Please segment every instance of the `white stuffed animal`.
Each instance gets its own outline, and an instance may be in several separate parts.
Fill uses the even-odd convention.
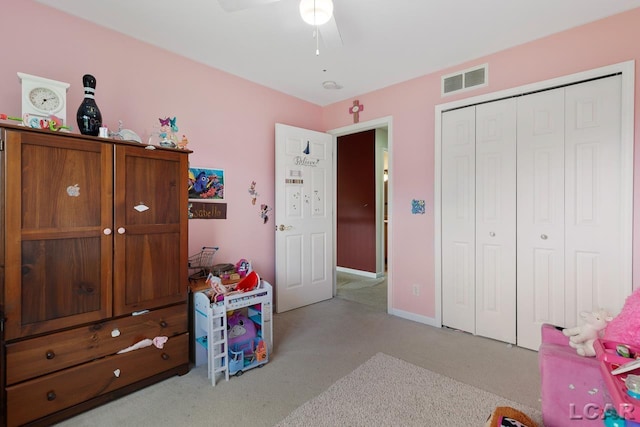
[[[569,345],[576,350],[579,355],[591,357],[596,355],[593,345],[594,341],[600,337],[601,331],[603,332],[609,322],[613,319],[606,311],[602,309],[596,312],[581,312],[580,315],[586,322],[584,325],[571,328],[563,329],[563,334],[569,337]]]

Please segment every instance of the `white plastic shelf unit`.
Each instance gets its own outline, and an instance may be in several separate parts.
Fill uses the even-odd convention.
[[[261,280],[257,288],[252,291],[225,296],[224,300],[216,303],[211,302],[207,291],[198,292],[194,294],[194,312],[195,324],[194,331],[196,343],[196,365],[198,365],[198,360],[202,358],[201,354],[205,353],[208,366],[208,376],[211,380],[212,386],[216,385],[217,377],[223,375],[228,382],[229,375],[240,375],[245,371],[262,365],[268,362],[273,347],[272,312],[272,287],[267,281]],[[239,366],[230,359],[227,331],[227,314],[231,311],[241,309],[247,307],[247,316],[257,325],[261,339],[266,343],[266,356],[247,363],[243,363]]]

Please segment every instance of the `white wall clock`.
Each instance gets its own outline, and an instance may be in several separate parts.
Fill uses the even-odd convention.
[[[66,114],[66,93],[71,84],[19,72],[17,74],[21,81],[22,87],[22,115],[28,114],[48,118],[50,114],[62,119],[62,124],[67,125]]]

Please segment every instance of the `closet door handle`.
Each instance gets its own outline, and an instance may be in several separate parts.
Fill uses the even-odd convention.
[[[545,234],[541,234],[540,238],[543,240],[547,240],[548,236]]]
[[[495,237],[496,233],[495,235],[495,232],[489,232],[490,237]]]

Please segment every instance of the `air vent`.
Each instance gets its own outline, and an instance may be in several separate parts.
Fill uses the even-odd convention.
[[[485,86],[488,84],[488,63],[480,66],[443,76],[442,77],[442,96]]]

